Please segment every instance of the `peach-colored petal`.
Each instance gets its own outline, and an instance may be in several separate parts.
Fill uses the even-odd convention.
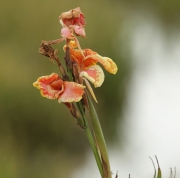
[[[107,71],[113,74],[116,74],[118,69],[116,64],[113,62],[113,60],[107,57],[103,57],[98,54],[93,54],[95,55],[90,55],[85,57],[84,60],[88,60],[89,58],[92,59],[97,60],[97,62],[101,63]]]
[[[54,90],[50,85],[46,85],[43,83],[41,84],[40,85],[40,92],[42,96],[47,98],[50,99],[57,99],[64,89],[62,88],[64,88],[62,85],[61,90]]]
[[[84,77],[88,79],[91,83],[93,83],[95,87],[100,87],[104,81],[104,73],[102,69],[99,65],[95,65],[88,68],[89,69],[84,70],[80,73],[80,77]]]
[[[60,96],[58,99],[58,102],[77,102],[81,100],[82,98],[83,93],[84,95],[84,89],[85,87],[83,85],[75,83],[76,82],[64,82],[64,91]]]
[[[58,74],[54,73],[51,74],[51,75],[39,77],[37,81],[34,83],[38,82],[37,83],[41,82],[47,84],[48,84],[58,79],[59,78]]]
[[[33,86],[39,89],[42,96],[47,98],[50,99],[57,99],[61,93],[62,93],[64,89],[63,82],[61,78],[59,78],[58,74],[52,73],[51,75],[47,76],[45,76],[39,77],[37,81],[33,83]]]

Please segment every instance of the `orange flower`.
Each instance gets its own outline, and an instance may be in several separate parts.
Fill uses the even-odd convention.
[[[103,57],[98,54],[98,53],[93,51],[90,49],[84,49],[81,51],[78,49],[74,49],[76,48],[76,44],[75,41],[71,41],[70,44],[70,50],[71,60],[76,63],[79,69],[79,76],[87,78],[90,82],[94,84],[95,87],[100,87],[102,84],[104,80],[104,73],[101,67],[98,65],[96,64],[98,63],[102,64],[103,67],[109,72],[115,75],[118,69],[117,66],[113,61],[113,60],[107,57]],[[82,54],[83,52],[84,56]],[[64,49],[65,51],[65,46]]]
[[[37,79],[37,81],[33,83],[33,86],[38,88],[40,91],[42,96],[47,98],[50,99],[58,99],[58,102],[64,102],[62,103],[71,102],[77,102],[81,100],[84,92],[84,86],[76,83],[74,82],[70,82],[64,81],[55,73],[50,74],[52,75],[47,76],[43,76]]]

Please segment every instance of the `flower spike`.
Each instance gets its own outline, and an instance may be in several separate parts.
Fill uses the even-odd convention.
[[[103,70],[98,64],[99,62],[109,73],[116,74],[118,69],[116,65],[113,60],[107,57],[100,56],[97,52],[93,51],[90,49],[82,49],[78,40],[78,36],[85,38],[86,37],[85,28],[84,28],[86,24],[84,15],[79,7],[78,7],[66,12],[63,12],[59,17],[59,21],[62,26],[61,33],[60,31],[61,38],[49,41],[42,41],[38,52],[43,55],[49,58],[51,62],[56,62],[58,66],[60,72],[60,76],[54,72],[50,75],[39,77],[36,82],[33,83],[33,86],[40,90],[41,95],[49,99],[55,99],[67,106],[70,112],[76,120],[78,125],[84,130],[90,143],[92,149],[102,178],[112,178],[108,155],[106,146],[104,138],[97,114],[93,105],[91,101],[90,93],[92,97],[97,103],[96,97],[90,84],[90,82],[96,87],[100,87],[104,81],[105,76]],[[63,41],[66,41],[66,44],[63,48],[65,55],[64,59],[65,65],[65,69],[59,59],[58,54],[58,50],[51,46],[57,44]],[[86,112],[89,111],[89,115],[91,120],[91,129],[89,126],[89,121],[86,117]],[[88,92],[85,88],[85,85],[88,89]],[[118,177],[117,173],[115,177]]]

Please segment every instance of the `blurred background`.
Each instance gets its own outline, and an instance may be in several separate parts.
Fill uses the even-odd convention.
[[[129,173],[133,177],[153,177],[153,167],[149,156],[157,155],[164,176],[168,178],[171,168],[177,167],[177,175],[180,174],[179,168],[180,162],[180,63],[180,1],[176,0],[169,1],[165,0],[148,1],[138,0],[112,0],[86,1],[80,0],[74,1],[70,0],[48,1],[37,0],[25,1],[20,0],[12,1],[6,1],[2,0],[0,10],[1,25],[0,32],[1,36],[0,45],[1,52],[0,69],[0,80],[1,84],[0,93],[0,177],[6,178],[50,178],[68,177],[73,178],[84,177],[88,178],[100,177],[88,142],[83,131],[79,128],[67,109],[64,105],[52,100],[48,100],[40,96],[39,91],[31,85],[40,76],[58,72],[57,67],[46,58],[37,53],[42,40],[51,40],[59,38],[61,26],[58,21],[59,15],[63,12],[79,6],[84,14],[87,22],[86,29],[87,39],[79,39],[82,48],[90,48],[103,56],[111,57],[117,63],[119,70],[115,76],[110,74],[105,71],[106,79],[103,86],[94,90],[99,103],[95,104],[107,142],[113,173],[119,172],[119,177],[128,177]],[[59,58],[63,59],[64,53],[60,51],[65,43],[55,45],[59,52]]]

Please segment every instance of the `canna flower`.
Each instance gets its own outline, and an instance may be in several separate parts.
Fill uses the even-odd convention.
[[[70,44],[70,50],[71,60],[76,63],[78,67],[79,77],[88,79],[91,83],[93,83],[95,87],[100,87],[104,81],[104,73],[102,69],[97,63],[100,63],[109,73],[116,74],[118,69],[116,64],[113,61],[113,60],[107,57],[103,57],[98,54],[98,53],[93,51],[90,49],[82,49],[82,53],[79,49],[76,49],[77,45],[76,45],[75,41],[71,41]],[[67,46],[64,46],[64,51],[66,47]],[[82,54],[83,52],[83,56]]]
[[[84,27],[86,23],[85,24],[85,20],[84,16],[79,7],[76,8],[71,10],[67,12],[63,12],[59,17],[59,20],[63,28],[62,28],[61,32],[61,36],[64,38],[70,39],[74,39],[74,34],[78,36],[84,37],[86,36]]]
[[[80,84],[78,84],[74,82],[63,81],[59,76],[58,74],[54,73],[51,74],[51,75],[39,77],[36,82],[33,83],[33,86],[39,89],[42,96],[47,98],[50,99],[58,99],[58,102],[68,103],[71,102],[77,102],[81,100],[84,93],[84,86]]]

